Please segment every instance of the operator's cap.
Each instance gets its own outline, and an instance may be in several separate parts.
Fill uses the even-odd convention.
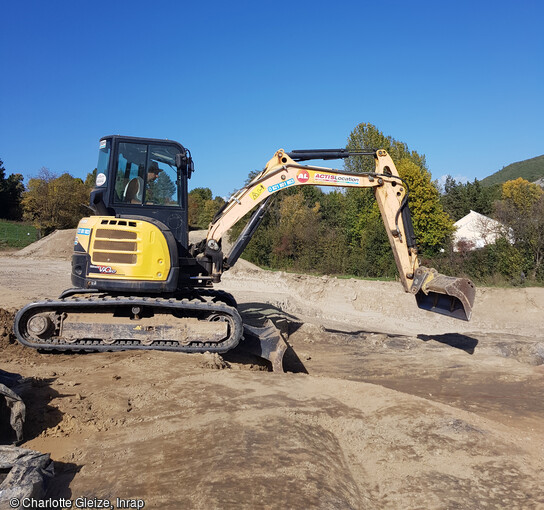
[[[163,169],[159,168],[158,163],[155,161],[151,161],[149,165],[148,172],[156,174],[159,174],[162,170]]]

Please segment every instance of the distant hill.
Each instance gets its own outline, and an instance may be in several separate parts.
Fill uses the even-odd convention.
[[[530,182],[534,182],[544,177],[544,155],[542,155],[537,157],[518,162],[513,163],[505,167],[499,171],[485,178],[480,183],[485,186],[491,186],[497,184],[501,184],[507,181],[516,179],[521,177]]]

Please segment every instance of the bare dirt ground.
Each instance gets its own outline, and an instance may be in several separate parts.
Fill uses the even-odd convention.
[[[418,310],[412,296],[403,293],[400,284],[265,272],[243,260],[225,276],[221,287],[237,297],[244,320],[257,324],[268,317],[287,333],[291,349],[286,356],[287,374],[270,373],[256,360],[235,353],[223,356],[138,352],[70,354],[39,353],[10,342],[10,324],[15,310],[30,301],[56,297],[69,285],[71,233],[57,233],[52,238],[16,254],[0,257],[0,368],[32,378],[31,390],[24,397],[27,404],[26,442],[22,446],[52,454],[58,474],[49,492],[50,497],[129,498],[143,498],[147,508],[228,508],[417,509],[454,508],[544,508],[543,470],[544,466],[544,288],[478,289],[473,321],[466,323]]]

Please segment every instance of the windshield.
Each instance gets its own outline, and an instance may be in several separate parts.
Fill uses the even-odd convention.
[[[115,187],[115,202],[148,205],[179,206],[179,194],[177,182],[177,169],[175,165],[175,157],[179,150],[176,146],[151,145],[128,142],[120,143],[117,160],[117,171]]]

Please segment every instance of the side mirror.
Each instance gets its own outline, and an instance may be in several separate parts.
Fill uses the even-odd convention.
[[[191,155],[188,150],[185,154],[181,153],[176,154],[176,158],[175,160],[178,170],[187,172],[187,178],[191,178],[191,176],[194,171],[194,164]]]

